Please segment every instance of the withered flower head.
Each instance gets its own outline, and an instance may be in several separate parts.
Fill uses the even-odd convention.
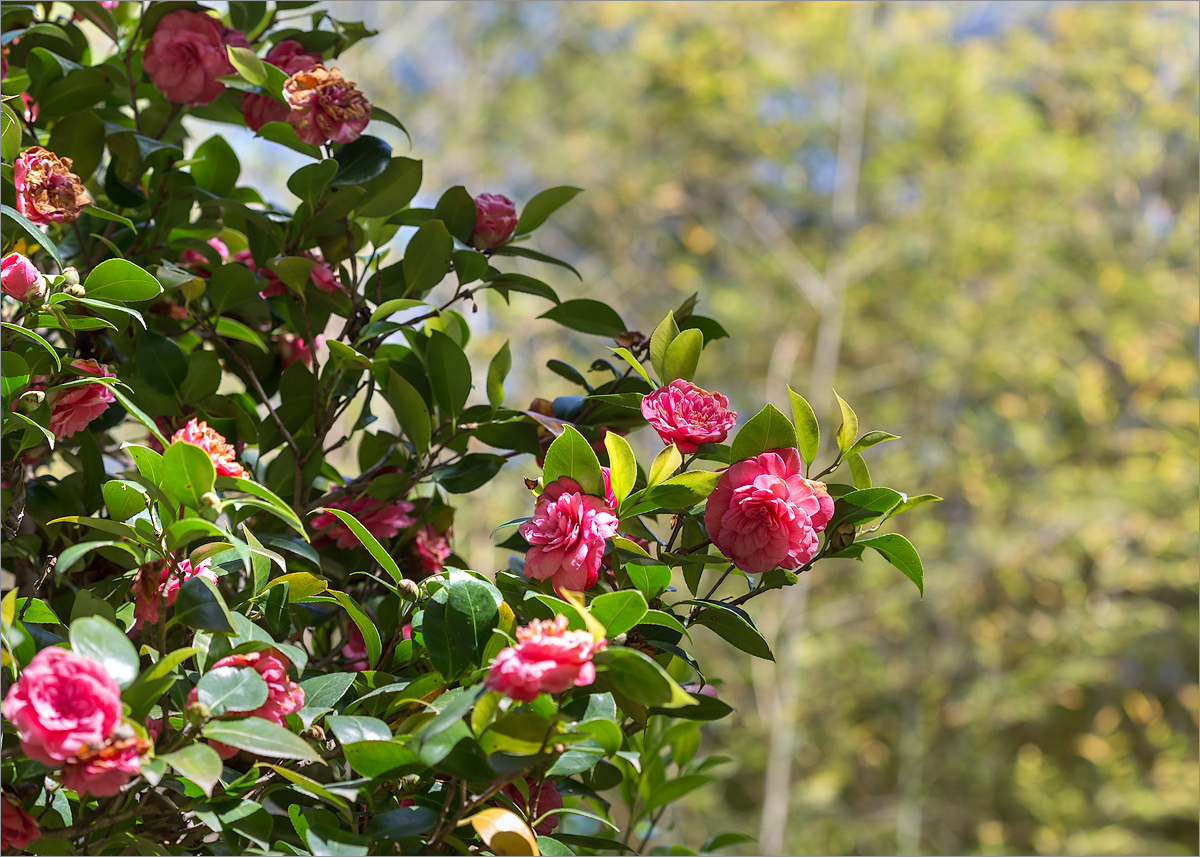
[[[35,224],[74,222],[79,217],[82,207],[93,202],[77,175],[71,172],[72,159],[59,157],[37,145],[23,152],[14,164],[14,182],[17,195],[17,210]]]
[[[371,113],[371,105],[352,81],[346,81],[338,68],[327,69],[320,63],[311,68],[294,74],[284,83],[283,94],[291,110],[288,119],[302,141],[316,145],[331,142],[343,144],[358,138],[369,121]]]

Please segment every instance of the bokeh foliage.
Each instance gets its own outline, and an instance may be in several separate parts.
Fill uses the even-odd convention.
[[[883,4],[871,10],[864,38],[847,36],[856,8],[841,4],[372,4],[332,2],[336,14],[383,29],[351,70],[385,104],[403,104],[420,151],[441,151],[431,187],[491,176],[490,190],[518,195],[568,176],[587,190],[544,243],[583,272],[585,287],[600,284],[627,318],[661,318],[666,285],[748,334],[723,348],[706,377],[743,408],[788,380],[807,381],[821,318],[803,292],[833,259],[845,259],[846,311],[835,386],[848,399],[871,395],[870,424],[920,441],[877,453],[895,483],[920,485],[948,499],[909,524],[924,550],[929,588],[914,608],[908,583],[877,562],[818,573],[802,615],[760,617],[789,623],[797,696],[783,711],[766,704],[776,677],[729,659],[718,673],[744,716],[714,735],[721,749],[739,761],[739,773],[696,795],[661,841],[699,842],[714,827],[753,829],[759,822],[772,716],[784,718],[795,738],[782,853],[1195,853],[1197,849],[1197,273],[1197,12],[1194,3]],[[841,229],[830,204],[839,180],[839,112],[850,73],[861,74],[867,95],[856,216]],[[519,334],[532,354],[560,335],[480,307],[481,350]],[[485,551],[491,498],[472,499],[459,531],[475,518],[474,548]],[[526,389],[528,398],[575,392],[564,380],[561,389]]]

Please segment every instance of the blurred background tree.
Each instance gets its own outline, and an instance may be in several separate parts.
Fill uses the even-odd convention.
[[[743,406],[764,398],[785,406],[788,381],[832,421],[832,385],[857,408],[864,425],[913,438],[871,451],[871,463],[891,484],[946,497],[904,523],[925,554],[926,598],[879,560],[835,566],[758,609],[757,617],[780,657],[747,673],[729,659],[717,673],[738,715],[705,731],[731,760],[727,780],[696,793],[653,842],[697,846],[714,829],[743,829],[759,837],[753,853],[1198,853],[1197,529],[1198,19],[1196,3],[327,3],[320,6],[383,31],[339,63],[373,100],[404,119],[412,133],[414,158],[434,151],[418,206],[454,184],[522,199],[569,178],[588,191],[539,234],[544,249],[578,266],[583,282],[541,267],[566,299],[602,283],[625,319],[645,331],[691,294],[740,337],[716,344],[697,380]],[[562,330],[531,321],[523,297],[488,304],[471,318],[480,355],[513,338],[515,398],[577,393],[577,388],[533,389],[528,380]],[[464,498],[457,536],[476,569],[507,562],[488,537],[493,526],[525,510],[518,460],[508,491]],[[603,345],[580,338],[577,365],[587,367]],[[262,163],[264,182],[281,188],[286,166]]]

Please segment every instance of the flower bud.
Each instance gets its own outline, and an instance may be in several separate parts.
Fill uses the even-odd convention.
[[[845,523],[839,526],[832,535],[830,540],[832,548],[836,551],[843,550],[848,547],[855,541],[856,529],[854,524]]]
[[[22,394],[18,400],[18,408],[21,413],[27,414],[31,413],[39,407],[44,402],[46,397],[44,392],[40,390],[28,390]]]
[[[201,498],[201,501],[204,506],[215,507],[220,504],[221,500],[218,494],[210,491],[203,494]]]
[[[75,285],[80,283],[77,267],[69,266],[62,271],[63,283],[68,286]]]
[[[85,298],[87,294],[85,288],[81,285],[77,283],[69,286],[64,290],[65,294],[75,298]]]
[[[470,242],[476,249],[485,250],[497,248],[508,242],[514,231],[518,220],[514,203],[505,196],[484,193],[474,198],[477,215]]]
[[[0,276],[0,289],[11,298],[22,302],[41,303],[46,291],[46,279],[24,255],[15,252],[9,254],[3,258]]]
[[[403,600],[412,601],[417,601],[423,594],[421,587],[414,581],[407,579],[401,579],[397,585],[399,597]]]

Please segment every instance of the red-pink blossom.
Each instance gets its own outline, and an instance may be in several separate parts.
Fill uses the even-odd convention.
[[[305,366],[311,369],[314,362],[314,352],[324,344],[325,338],[321,333],[314,337],[312,346],[302,338],[292,333],[285,333],[277,339],[276,343],[282,366],[285,368],[300,360]]]
[[[800,457],[794,448],[772,450],[733,465],[723,472],[706,505],[705,524],[713,544],[739,568],[750,573],[762,573],[776,568],[795,569],[809,562],[817,552],[819,532],[823,531],[833,512],[834,504],[823,483],[804,479]]]
[[[33,759],[53,768],[88,746],[102,744],[123,716],[119,686],[101,665],[61,647],[49,647],[38,652],[20,674],[4,700],[3,715],[16,727],[23,752]]]
[[[165,606],[173,606],[183,582],[194,577],[201,577],[217,584],[217,576],[211,565],[211,559],[205,559],[194,567],[189,559],[184,558],[176,562],[176,573],[172,575],[170,564],[165,562],[161,565],[158,575],[159,584],[157,589],[149,588],[144,584],[151,583],[152,574],[144,578],[145,568],[139,571],[134,580],[132,590],[134,601],[134,614],[135,620],[131,630],[137,630],[145,623],[156,625],[160,620],[158,592],[162,592]]]
[[[446,559],[450,556],[452,551],[445,534],[439,532],[430,525],[426,525],[417,532],[414,542],[414,548],[423,571],[427,575],[435,574],[441,571]]]
[[[327,294],[345,290],[337,279],[337,273],[331,265],[321,259],[311,251],[304,251],[298,254],[302,257],[312,259],[314,263],[310,273],[310,280],[318,289]],[[267,285],[259,292],[260,297],[267,298],[287,294],[288,288],[269,267],[264,267],[258,270],[259,275],[267,279]]]
[[[194,417],[171,437],[171,443],[183,442],[191,444],[202,449],[209,455],[218,476],[246,478],[247,473],[241,464],[237,462],[235,449],[222,435],[207,425],[206,421],[197,421]]]
[[[535,778],[525,776],[525,782],[529,800],[524,796],[514,783],[509,783],[503,787],[502,792],[516,805],[523,810],[531,824],[547,812],[563,808],[562,796],[557,789],[557,781],[548,779],[542,781],[539,788]],[[558,815],[550,815],[533,829],[540,836],[549,836],[559,824]]]
[[[287,120],[295,129],[300,140],[313,145],[320,145],[331,142],[341,144],[351,142],[359,137],[370,120],[371,105],[353,83],[344,79],[338,68],[326,69],[321,63],[310,68],[298,71],[290,76],[283,86],[283,95],[290,108]]]
[[[195,105],[208,104],[218,97],[226,86],[217,79],[236,72],[227,57],[224,27],[217,19],[204,13],[180,9],[169,13],[161,19],[143,55],[143,68],[155,86],[168,100],[178,104]]]
[[[17,210],[33,223],[40,224],[73,222],[80,216],[83,206],[93,202],[77,175],[71,171],[72,158],[61,158],[39,146],[33,146],[23,152],[12,166]]]
[[[6,794],[0,800],[0,849],[9,850],[24,851],[29,843],[41,838],[41,832],[35,819]]]
[[[367,651],[364,637],[357,625],[352,625],[348,636],[341,649],[341,655],[349,661],[348,665],[351,670],[360,671],[368,669]]]
[[[611,506],[599,497],[582,493],[579,483],[567,477],[562,477],[547,485],[537,501],[532,519],[522,524],[519,530],[531,547],[526,556],[524,572],[528,578],[541,580],[550,579],[556,590],[582,591],[596,583],[605,547],[605,541],[617,533],[618,519]]]
[[[728,399],[720,393],[711,393],[687,381],[677,379],[643,397],[640,411],[666,445],[674,443],[680,452],[686,454],[695,452],[700,443],[719,443],[725,440],[736,419],[737,413],[728,409]]]
[[[606,648],[606,640],[596,639],[587,631],[567,631],[567,618],[561,614],[552,620],[533,620],[529,625],[516,630],[517,645],[501,650],[493,662],[485,681],[487,687],[520,702],[532,702],[541,692],[559,693],[573,686],[587,686],[595,680],[595,668],[592,662],[592,655]]]
[[[95,797],[110,797],[119,793],[132,777],[141,772],[141,756],[152,747],[151,743],[133,736],[132,731],[128,729],[129,737],[112,738],[101,748],[86,750],[67,762],[62,771],[62,784],[64,788],[75,791],[81,796],[89,794]]]
[[[209,260],[201,253],[194,249],[189,248],[184,250],[180,257],[180,264],[184,266],[209,265]],[[231,257],[228,248],[218,237],[214,236],[208,239],[206,243],[216,251],[222,264]]]
[[[273,121],[286,121],[290,112],[288,105],[269,96],[245,92],[241,99],[241,108],[245,122],[250,129],[257,132],[266,124]],[[321,63],[322,59],[319,54],[307,52],[301,43],[292,39],[286,39],[275,45],[263,60],[281,69],[289,76],[311,68]]]
[[[230,712],[243,716],[259,717],[277,725],[283,725],[285,716],[295,712],[304,706],[305,694],[302,688],[287,675],[286,662],[276,649],[230,655],[217,661],[210,669],[226,667],[249,668],[256,670],[268,686],[268,697],[266,702],[258,708],[247,712]],[[211,745],[222,758],[228,759],[237,754],[237,749],[219,742],[209,741]],[[198,692],[194,687],[188,697],[188,707],[196,704]]]
[[[50,429],[58,440],[68,437],[81,430],[106,411],[116,397],[107,385],[97,383],[86,383],[64,389],[53,389],[46,394],[51,410]],[[75,359],[70,365],[84,374],[102,378],[116,377],[107,367],[92,359]]]
[[[470,242],[477,250],[493,249],[506,243],[511,237],[518,221],[514,203],[504,195],[484,193],[474,198],[477,215]]]
[[[393,538],[401,531],[415,522],[411,514],[415,508],[413,504],[405,500],[381,501],[364,494],[352,500],[348,497],[343,497],[324,505],[346,511],[353,516],[378,540],[383,541]],[[334,541],[337,547],[344,549],[353,549],[359,547],[360,543],[352,531],[333,514],[325,512],[313,519],[312,527],[327,539]]]
[[[44,296],[46,289],[45,279],[28,258],[16,251],[4,257],[0,264],[0,291],[16,300],[24,302],[38,299]]]

